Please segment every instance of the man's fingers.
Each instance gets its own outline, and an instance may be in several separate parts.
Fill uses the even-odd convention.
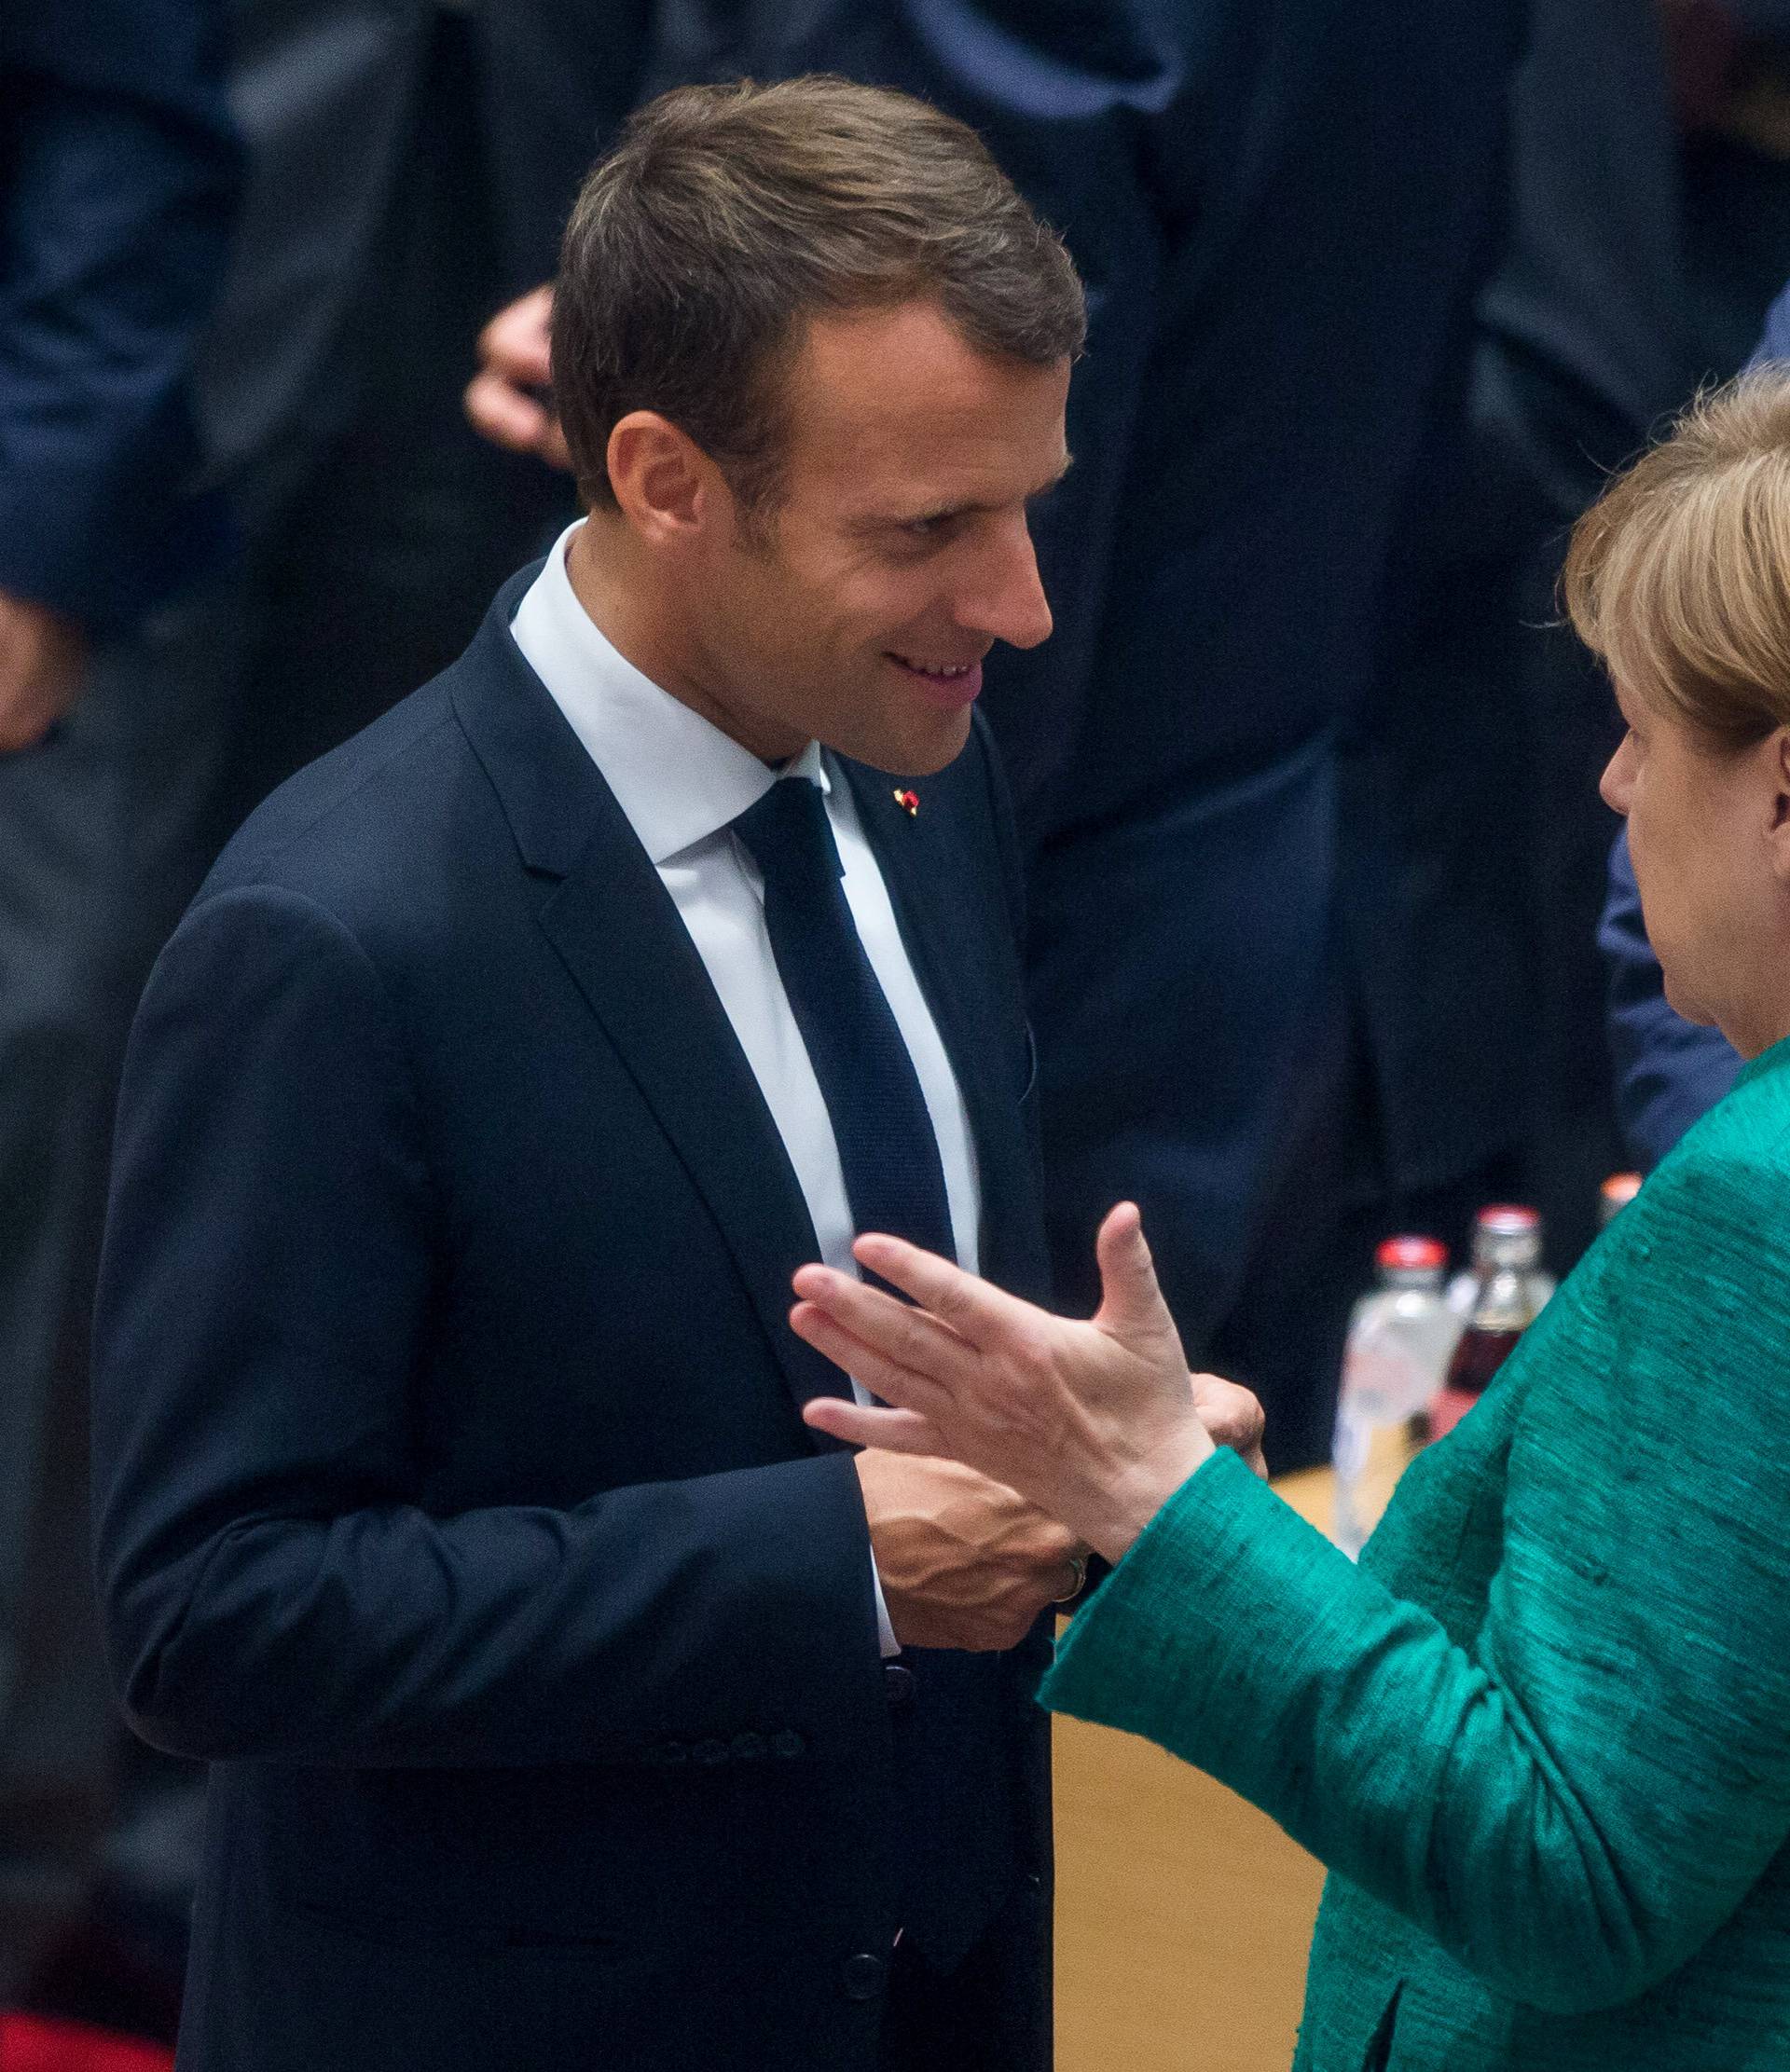
[[[915,1455],[939,1458],[946,1452],[942,1437],[926,1418],[909,1410],[861,1406],[842,1398],[822,1396],[812,1399],[803,1409],[803,1419],[811,1428],[854,1445]]]
[[[76,703],[82,686],[85,654],[84,639],[74,624],[44,606],[0,592],[0,753],[18,753],[36,745]]]
[[[861,1235],[852,1248],[859,1262],[914,1299],[931,1318],[946,1325],[952,1334],[980,1350],[988,1350],[1003,1338],[1031,1307],[940,1256],[886,1234]]]
[[[548,458],[546,448],[555,424],[545,407],[529,393],[491,371],[484,371],[475,377],[465,391],[463,401],[465,413],[475,431],[488,440],[509,450]]]
[[[506,306],[490,319],[479,335],[476,349],[480,362],[516,384],[545,388],[550,380],[552,292],[551,285],[540,287]]]
[[[1266,1417],[1257,1397],[1247,1389],[1213,1375],[1196,1374],[1191,1378],[1194,1409],[1215,1443],[1237,1451],[1260,1476],[1266,1478],[1267,1469],[1262,1448]]]

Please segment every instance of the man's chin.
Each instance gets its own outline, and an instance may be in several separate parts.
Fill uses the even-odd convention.
[[[924,724],[865,733],[861,736],[832,741],[826,745],[857,762],[894,776],[921,777],[936,774],[952,764],[963,751],[971,727],[971,707],[957,712],[929,715]]]

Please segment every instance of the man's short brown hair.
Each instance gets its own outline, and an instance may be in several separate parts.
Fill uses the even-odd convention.
[[[969,127],[905,94],[818,75],[767,87],[749,82],[674,89],[641,108],[584,184],[565,235],[554,309],[552,350],[556,401],[582,494],[588,505],[614,507],[605,457],[613,427],[632,410],[653,410],[673,422],[719,464],[749,512],[774,502],[787,436],[781,385],[809,318],[932,300],[976,349],[1041,366],[1079,354],[1085,337],[1085,309],[1080,280],[1060,239],[1031,212]]]

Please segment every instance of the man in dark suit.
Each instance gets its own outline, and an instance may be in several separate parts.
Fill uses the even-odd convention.
[[[933,1462],[899,1475],[811,1443],[799,1408],[833,1379],[787,1328],[791,1272],[891,1215],[1014,1289],[1043,1289],[1029,1042],[1019,1001],[1014,844],[975,699],[985,652],[1049,632],[1026,514],[1065,468],[1064,402],[1084,318],[1075,271],[966,130],[913,102],[824,81],[668,96],[587,184],[567,237],[558,314],[558,401],[589,519],[504,590],[459,664],[272,797],[232,843],[158,963],[140,1014],[123,1095],[95,1364],[99,1572],[116,1678],[140,1732],[212,1764],[212,1811],[180,2062],[192,2072],[369,2067],[1040,2068],[1048,2062],[1049,1862],[1040,1612],[1079,1582],[1079,1549],[1006,1490]]]
[[[24,1990],[47,1940],[81,1909],[104,1805],[110,1734],[85,1571],[85,1321],[99,1218],[104,1060],[120,1049],[130,1006],[110,981],[133,946],[107,906],[115,844],[131,788],[112,764],[120,738],[154,741],[172,716],[117,666],[120,641],[147,618],[175,616],[223,545],[217,505],[188,494],[199,450],[187,395],[196,341],[220,267],[237,185],[237,154],[222,102],[220,10],[199,0],[119,0],[93,9],[20,0],[0,11],[0,2005]],[[71,1027],[69,999],[111,988],[105,1008]],[[151,790],[167,774],[153,750],[140,777]]]

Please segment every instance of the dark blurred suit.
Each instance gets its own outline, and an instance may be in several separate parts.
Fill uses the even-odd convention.
[[[195,89],[173,88],[182,48],[172,0],[137,10],[168,27],[132,52],[122,40],[131,9],[8,8],[0,47],[11,58],[33,14],[59,28],[77,83],[114,62],[138,102],[140,176],[94,181],[96,231],[156,260],[151,288],[118,269],[132,320],[169,330],[132,420],[94,463],[83,502],[46,473],[32,508],[106,513],[106,543],[64,555],[70,584],[120,588],[87,693],[56,744],[0,766],[0,953],[7,960],[0,1147],[0,1356],[9,1416],[38,1420],[55,1371],[66,1461],[40,1508],[69,1597],[41,1643],[72,1694],[58,1713],[60,1747],[93,1802],[109,1717],[90,1634],[79,1435],[86,1389],[86,1329],[110,1117],[125,1029],[149,963],[234,822],[273,784],[442,667],[470,638],[490,594],[559,515],[556,487],[475,439],[460,411],[478,327],[510,293],[547,268],[577,180],[636,89],[648,0],[525,0],[458,14],[415,0],[241,0],[229,12],[228,104],[247,150],[247,188],[237,240],[199,367],[196,406],[210,496],[186,495],[194,435],[173,405],[178,314],[219,276],[221,229],[184,136],[210,137]],[[198,1813],[189,1782],[135,1747],[126,1749],[125,1818],[107,1841],[101,1907],[108,1946],[80,1951],[49,1989],[79,2004],[98,1971],[141,1967],[144,1994],[107,2010],[157,2025],[180,1963]],[[145,619],[129,615],[152,590],[139,550],[194,534],[223,498],[235,512],[235,557]],[[42,532],[0,523],[0,576]],[[9,1458],[51,1465],[50,1435],[21,1428]],[[22,177],[39,130],[21,127],[7,144]],[[43,377],[65,402],[76,370],[59,364]],[[21,55],[8,93],[21,108],[30,81]]]
[[[233,106],[251,150],[251,180],[237,258],[201,370],[200,405],[209,450],[249,536],[234,644],[241,677],[222,818],[230,825],[276,782],[353,731],[461,651],[492,591],[569,509],[558,486],[474,437],[460,408],[478,328],[500,304],[549,271],[564,218],[584,172],[637,93],[652,0],[620,0],[596,13],[580,0],[540,0],[460,12],[418,0],[237,0]]]
[[[61,611],[93,642],[119,634],[195,581],[222,545],[216,505],[188,495],[198,450],[186,394],[194,342],[222,261],[236,166],[221,101],[218,11],[198,0],[117,0],[77,10],[51,0],[14,0],[0,16],[0,590]],[[120,804],[109,764],[108,651],[94,652],[87,705],[56,740],[0,760],[0,2002],[11,1997],[45,1934],[77,1905],[102,1800],[105,1707],[80,1636],[91,1623],[85,1543],[84,1310],[97,1201],[93,1155],[107,1106],[94,1071],[113,1031],[67,1009],[71,990],[90,998],[132,945],[104,906],[111,869],[129,870],[128,844],[111,843],[109,822]]]
[[[1512,96],[1511,205],[1499,265],[1480,300],[1468,387],[1425,470],[1401,535],[1388,602],[1386,660],[1349,759],[1347,913],[1387,1199],[1433,1208],[1453,1239],[1477,1200],[1515,1184],[1548,1212],[1565,1264],[1590,1234],[1597,1183],[1616,1154],[1600,1042],[1601,984],[1589,946],[1610,824],[1595,785],[1612,744],[1607,692],[1557,618],[1552,590],[1567,527],[1691,378],[1680,268],[1674,130],[1653,0],[1535,0],[1531,42]]]

